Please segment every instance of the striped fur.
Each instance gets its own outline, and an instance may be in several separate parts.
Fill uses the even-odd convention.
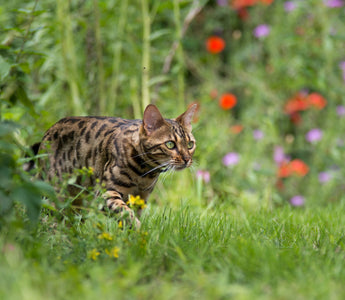
[[[191,120],[196,108],[194,104],[185,113],[175,119],[164,119],[155,105],[148,105],[145,110],[143,120],[131,120],[107,117],[68,117],[61,120],[54,125],[46,132],[40,145],[40,152],[48,152],[48,162],[40,162],[50,181],[57,176],[60,180],[65,173],[71,174],[74,170],[85,167],[93,169],[93,174],[87,181],[82,183],[87,187],[95,185],[97,179],[104,185],[107,191],[105,197],[108,208],[117,212],[127,212],[138,227],[140,223],[132,211],[126,204],[129,194],[138,195],[146,201],[153,189],[160,173],[170,169],[180,170],[190,166],[192,162],[192,157],[195,150],[195,140],[191,132]]]

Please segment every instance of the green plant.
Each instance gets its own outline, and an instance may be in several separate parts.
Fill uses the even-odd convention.
[[[18,155],[21,149],[15,137],[15,132],[20,128],[16,124],[8,122],[0,122],[1,151],[0,156],[0,211],[0,228],[8,223],[13,222],[14,205],[18,203],[24,206],[28,217],[31,222],[37,222],[40,214],[42,197],[47,196],[54,200],[54,192],[52,187],[48,184],[38,180],[31,180],[30,176],[26,174],[21,170],[23,164],[20,164]]]

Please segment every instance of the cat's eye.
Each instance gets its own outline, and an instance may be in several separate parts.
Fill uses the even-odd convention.
[[[189,141],[187,145],[188,149],[192,149],[194,146],[194,142],[193,141]]]
[[[176,147],[175,142],[171,141],[169,141],[165,143],[166,147],[169,149],[174,149]]]

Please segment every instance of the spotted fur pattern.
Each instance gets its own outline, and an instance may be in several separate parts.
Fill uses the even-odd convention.
[[[86,187],[94,186],[97,178],[106,187],[105,197],[107,207],[111,210],[120,213],[127,212],[134,223],[139,227],[140,223],[132,211],[126,204],[129,195],[139,195],[146,202],[156,183],[160,173],[171,169],[180,170],[190,166],[192,162],[192,157],[195,150],[195,140],[191,132],[191,122],[196,106],[191,106],[186,112],[175,119],[164,119],[155,105],[148,105],[145,110],[143,120],[129,120],[120,118],[104,117],[68,117],[61,120],[51,127],[45,134],[40,144],[40,152],[48,152],[48,163],[40,161],[50,181],[56,177],[61,180],[65,173],[72,174],[74,170],[85,167],[93,169],[93,175],[83,183]]]

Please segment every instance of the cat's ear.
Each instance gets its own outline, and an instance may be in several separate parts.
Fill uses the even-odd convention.
[[[197,109],[197,105],[196,103],[189,106],[186,112],[183,113],[183,114],[176,118],[176,121],[182,125],[183,127],[187,128],[187,130],[191,131],[192,129],[191,123],[193,118],[193,116]]]
[[[146,108],[144,112],[143,121],[143,127],[146,133],[149,135],[156,130],[165,124],[165,121],[158,109],[155,105],[151,104],[149,104]]]

